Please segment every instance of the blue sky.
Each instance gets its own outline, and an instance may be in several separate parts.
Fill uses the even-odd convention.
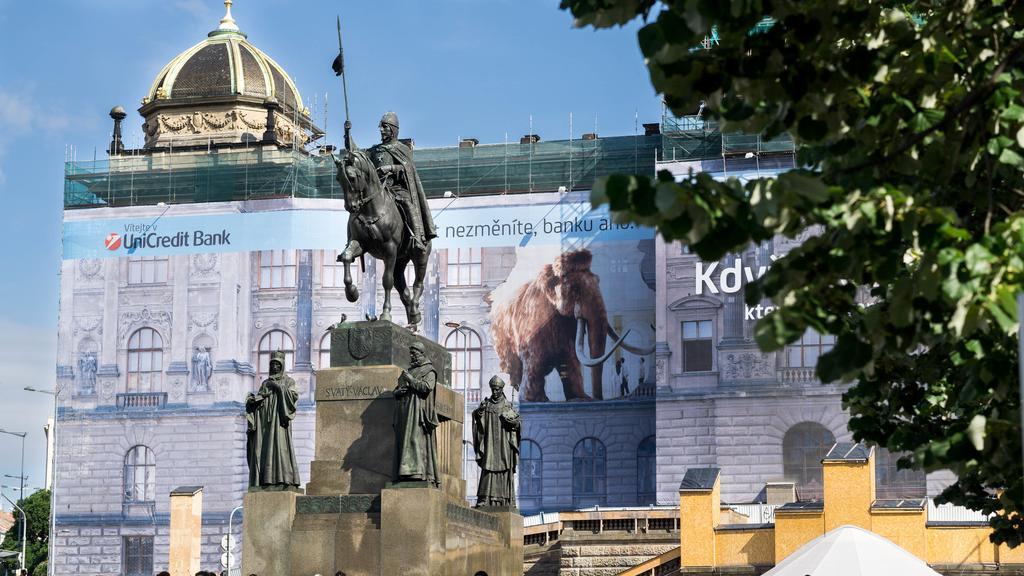
[[[571,15],[558,9],[558,0],[460,0],[356,1],[235,0],[233,15],[250,40],[284,67],[296,82],[306,103],[322,124],[324,93],[328,94],[328,140],[338,142],[343,110],[340,83],[329,68],[337,49],[335,15],[342,16],[351,112],[357,142],[370,143],[377,138],[376,124],[384,110],[395,110],[401,118],[402,137],[414,137],[417,147],[454,146],[460,137],[474,137],[485,143],[514,139],[528,132],[532,114],[534,131],[546,140],[568,138],[571,112],[574,136],[596,129],[602,135],[632,135],[635,122],[658,122],[661,110],[637,46],[635,26],[611,30],[573,29]],[[109,108],[119,104],[127,109],[125,143],[134,147],[141,139],[141,119],[135,111],[162,65],[215,29],[224,9],[219,0],[54,0],[42,5],[16,0],[0,0],[0,183],[0,193],[6,213],[0,237],[13,256],[0,283],[0,427],[27,432],[29,486],[41,485],[43,473],[43,423],[52,409],[51,397],[22,391],[23,386],[52,387],[54,383],[63,163],[67,145],[75,145],[78,159],[102,158],[110,137]],[[0,434],[0,474],[18,474],[20,440]]]

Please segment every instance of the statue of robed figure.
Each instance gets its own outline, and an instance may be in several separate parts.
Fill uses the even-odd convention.
[[[414,342],[410,347],[411,367],[403,371],[393,392],[395,399],[395,407],[393,423],[395,434],[395,478],[398,482],[425,481],[434,486],[440,486],[440,477],[437,464],[435,431],[439,424],[435,408],[437,373],[427,357],[422,343]]]
[[[295,419],[298,396],[294,380],[286,375],[284,370],[285,354],[277,350],[271,354],[269,365],[269,375],[262,383],[257,393],[249,393],[246,400],[247,444],[247,458],[249,470],[249,488],[260,490],[283,490],[292,487],[298,487],[300,483],[297,464],[289,425]]]
[[[511,507],[515,506],[515,496],[514,483],[519,457],[521,426],[520,416],[503,392],[505,383],[499,376],[493,376],[489,382],[491,396],[484,399],[472,415],[473,442],[477,464],[481,468],[477,494],[477,506],[490,506]]]

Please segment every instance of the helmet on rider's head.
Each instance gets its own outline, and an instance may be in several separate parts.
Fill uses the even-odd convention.
[[[387,111],[382,117],[380,121],[380,125],[389,125],[397,132],[399,129],[399,121],[397,115],[391,111]]]

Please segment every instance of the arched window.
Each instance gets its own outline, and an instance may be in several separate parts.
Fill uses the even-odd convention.
[[[823,498],[823,477],[821,461],[835,443],[835,437],[826,427],[814,422],[802,422],[791,427],[786,433],[783,440],[783,456],[784,476],[795,483],[798,500],[815,500]]]
[[[125,457],[123,478],[124,502],[129,503],[151,503],[155,501],[155,478],[156,464],[153,452],[149,447],[142,445],[137,445],[128,450]]]
[[[331,337],[331,332],[327,331],[320,340],[317,358],[319,362],[316,369],[321,369],[330,367]]]
[[[605,446],[597,438],[587,437],[578,442],[573,451],[573,498],[575,507],[583,507],[606,504],[606,470],[607,466]]]
[[[477,402],[481,399],[482,373],[482,343],[479,334],[471,329],[463,327],[451,331],[445,341],[445,347],[452,353],[453,361],[452,375],[454,382],[453,388],[461,392],[465,390],[467,402]]]
[[[533,511],[540,509],[543,490],[543,478],[542,474],[543,466],[542,452],[538,443],[528,439],[522,439],[520,446],[519,483],[519,492],[520,508],[527,511]]]
[[[282,330],[271,330],[264,335],[259,342],[257,364],[257,381],[261,381],[263,377],[269,374],[269,364],[271,353],[278,351],[284,352],[285,356],[285,372],[290,371],[293,365],[294,349],[294,344],[290,335]]]
[[[898,461],[901,454],[894,454],[882,447],[876,447],[875,458],[876,484],[876,498],[881,499],[910,499],[926,497],[926,475],[924,471],[916,469],[898,469]]]
[[[127,356],[127,393],[142,393],[159,391],[161,387],[163,366],[163,344],[161,336],[153,328],[144,327],[133,333],[128,340]]]
[[[643,505],[656,504],[656,438],[652,435],[641,441],[637,449],[637,474],[638,504]]]

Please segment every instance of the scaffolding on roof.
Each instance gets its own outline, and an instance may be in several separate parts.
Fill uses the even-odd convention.
[[[342,198],[332,157],[298,150],[266,147],[169,151],[135,151],[101,160],[65,162],[64,208],[86,208],[185,203],[240,201],[276,198]],[[562,141],[514,143],[414,150],[414,160],[428,197],[442,197],[448,190],[458,196],[579,190],[589,190],[597,177],[617,173],[654,174],[654,164],[661,137],[640,135]]]

